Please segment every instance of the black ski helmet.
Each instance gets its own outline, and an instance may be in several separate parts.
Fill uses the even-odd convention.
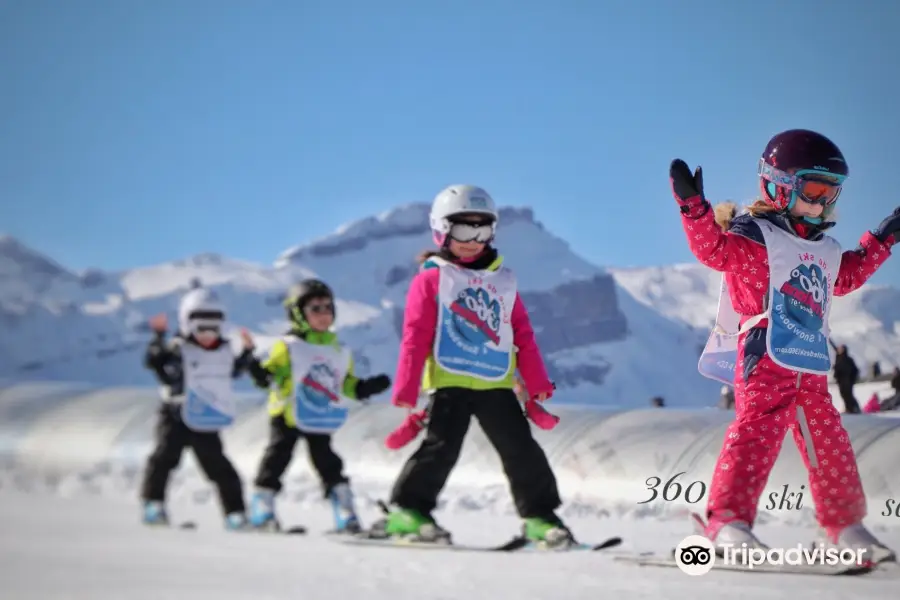
[[[334,303],[334,296],[330,287],[322,281],[317,279],[307,279],[291,286],[288,292],[284,303],[288,318],[294,327],[304,331],[309,327],[303,312],[306,303],[315,298],[326,298],[331,299]]]

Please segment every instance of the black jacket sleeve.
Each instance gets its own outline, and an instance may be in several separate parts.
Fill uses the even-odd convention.
[[[246,364],[246,368],[254,384],[259,388],[268,389],[274,379],[273,373],[266,369],[258,358],[251,352]]]
[[[245,348],[234,360],[232,371],[232,378],[238,378],[246,371],[250,370],[250,366],[254,358],[252,349]],[[251,372],[251,378],[252,376],[252,370]]]
[[[144,356],[144,366],[154,372],[160,383],[170,387],[180,387],[182,376],[180,347],[175,341],[167,343],[164,332],[156,332],[153,339],[149,343]]]

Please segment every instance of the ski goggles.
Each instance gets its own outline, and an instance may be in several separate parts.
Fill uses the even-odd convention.
[[[834,174],[813,169],[800,170],[792,174],[776,169],[761,159],[758,171],[759,176],[771,183],[790,189],[795,196],[810,204],[816,204],[825,207],[833,205],[840,195],[846,176]]]
[[[188,320],[192,332],[199,333],[220,333],[225,316],[223,312],[212,310],[201,310],[190,313]]]
[[[226,318],[224,312],[217,310],[197,310],[192,312],[187,316],[190,321],[222,321]]]
[[[452,223],[450,228],[449,235],[452,239],[462,243],[476,242],[481,243],[489,243],[494,236],[494,225],[491,223]]]
[[[221,336],[221,321],[199,320],[191,320],[189,328],[191,333],[195,336],[207,339]]]
[[[325,314],[323,313],[334,314],[334,304],[330,302],[325,303],[310,303],[305,306],[305,310],[315,314]]]

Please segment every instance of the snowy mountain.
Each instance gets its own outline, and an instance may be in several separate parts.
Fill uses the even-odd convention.
[[[286,328],[281,301],[290,282],[315,275],[329,282],[338,294],[337,315],[340,336],[354,351],[360,373],[394,372],[406,286],[418,267],[413,257],[431,246],[426,204],[411,204],[352,223],[323,238],[286,250],[269,267],[210,254],[119,272],[90,271],[75,273],[8,236],[0,237],[0,378],[70,380],[106,385],[153,385],[153,379],[141,366],[141,354],[148,337],[147,318],[165,310],[173,323],[179,298],[197,280],[217,290],[229,309],[230,322],[255,332],[263,349]],[[716,401],[718,386],[696,374],[697,357],[715,313],[719,276],[698,264],[636,269],[603,269],[574,254],[566,242],[546,231],[528,208],[503,208],[497,244],[515,271],[552,375],[560,389],[559,399],[597,404],[645,405],[651,396],[662,395],[670,405],[708,405]],[[858,358],[900,364],[900,290],[872,286],[836,302],[833,321],[836,339],[849,344]]]

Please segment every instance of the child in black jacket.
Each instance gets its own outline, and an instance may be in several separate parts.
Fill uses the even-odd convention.
[[[161,385],[162,402],[159,409],[155,435],[156,447],[148,458],[141,490],[144,507],[143,521],[149,525],[169,525],[164,505],[166,489],[170,473],[178,466],[184,448],[191,447],[201,468],[209,479],[217,486],[227,529],[242,529],[247,524],[241,479],[230,460],[225,456],[219,431],[233,423],[235,409],[231,381],[246,370],[253,351],[246,344],[240,356],[235,358],[228,341],[220,335],[225,313],[214,292],[200,287],[191,291],[182,299],[179,310],[179,332],[169,341],[164,340],[168,322],[164,313],[155,317],[149,322],[156,335],[147,348],[144,365],[155,373]]]

